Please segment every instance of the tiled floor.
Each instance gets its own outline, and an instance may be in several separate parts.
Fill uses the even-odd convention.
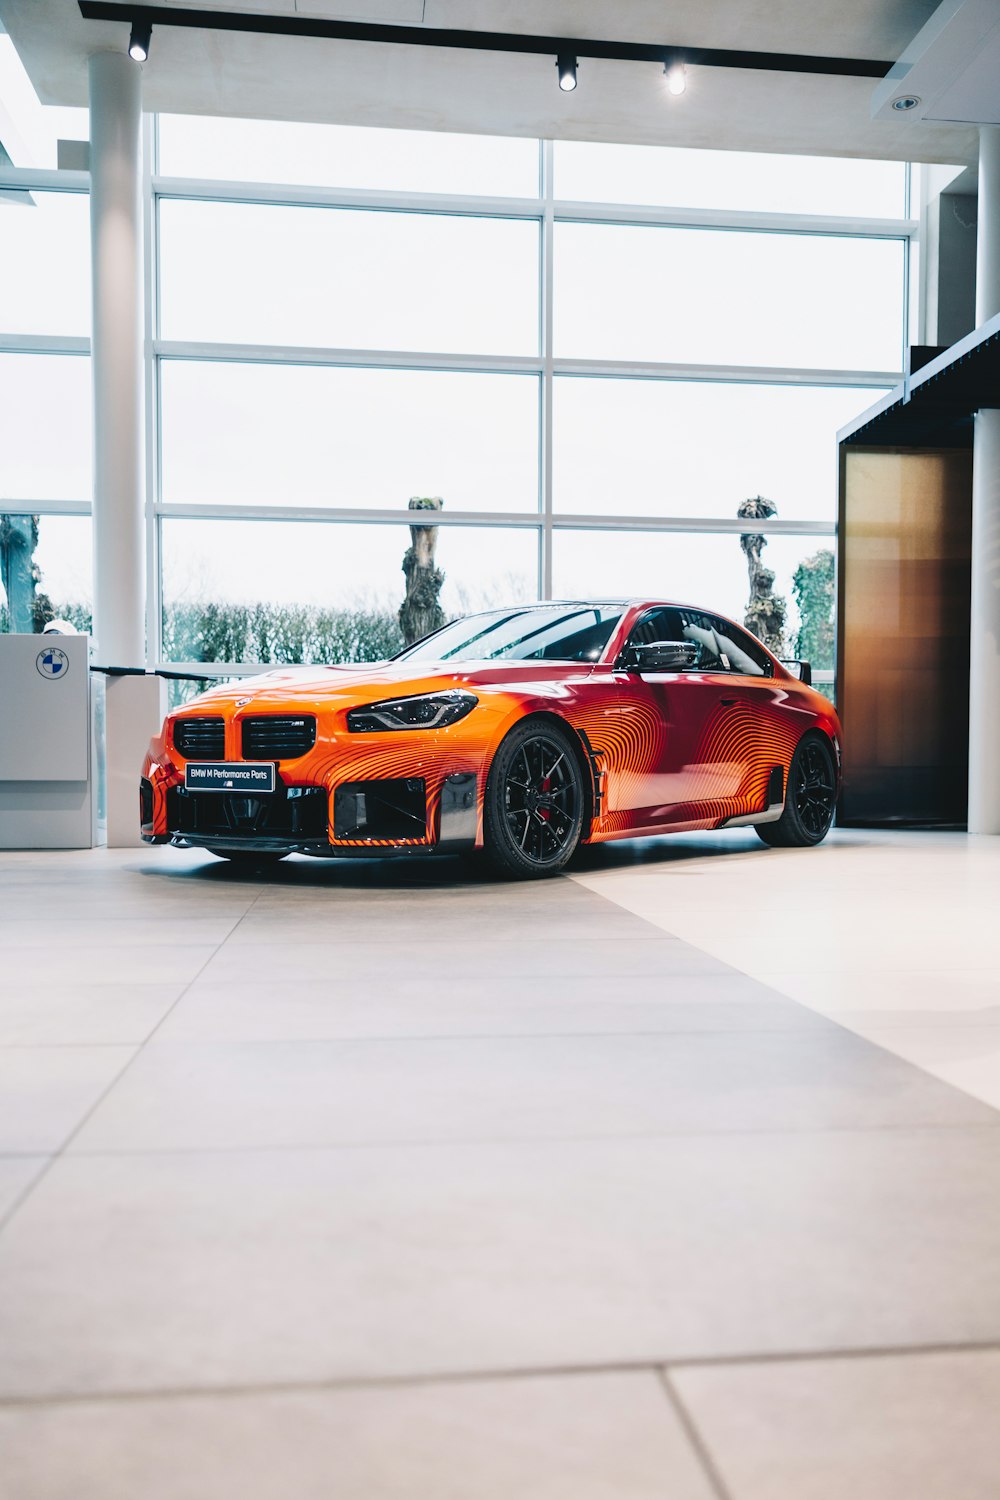
[[[569,879],[504,886],[450,863],[284,864],[265,880],[203,857],[162,851],[0,856],[0,1492],[14,1500],[821,1500],[998,1500],[1000,1479],[1000,951],[996,935],[1000,839],[838,833],[819,851],[768,852],[750,832],[588,850]]]

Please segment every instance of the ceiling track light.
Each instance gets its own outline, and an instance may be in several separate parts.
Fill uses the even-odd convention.
[[[682,58],[678,55],[668,56],[664,64],[664,74],[666,78],[668,92],[673,96],[680,96],[686,91],[686,67]]]
[[[687,66],[883,79],[894,65],[895,61],[698,47],[595,39],[339,20],[314,15],[200,9],[187,5],[137,5],[134,9],[120,0],[77,0],[82,18],[104,22],[132,21],[134,37],[142,23],[147,39],[151,25],[226,32],[377,43],[399,46],[446,48],[483,52],[562,57],[592,59],[663,64],[665,59],[682,57]]]
[[[148,59],[151,40],[152,25],[146,20],[139,18],[133,20],[131,30],[128,49],[129,57],[140,64]]]
[[[567,92],[575,90],[577,86],[577,58],[569,53],[560,53],[557,59],[557,65],[559,86],[562,91]]]

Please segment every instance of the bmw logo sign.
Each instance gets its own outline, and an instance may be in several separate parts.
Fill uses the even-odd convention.
[[[49,680],[55,680],[65,676],[69,668],[69,660],[67,654],[58,648],[50,647],[39,653],[36,659],[36,668],[40,675]]]

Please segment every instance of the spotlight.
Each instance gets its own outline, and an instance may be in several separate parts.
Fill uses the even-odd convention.
[[[686,69],[684,63],[676,59],[666,63],[664,67],[664,73],[667,80],[667,87],[670,94],[674,96],[681,96],[686,90]]]
[[[147,61],[150,45],[152,28],[150,23],[134,19],[131,31],[128,52],[130,57],[135,61],[141,63]]]
[[[918,107],[921,102],[919,96],[907,95],[899,96],[892,100],[891,107],[894,111],[901,112],[907,112]]]
[[[568,92],[574,90],[577,86],[577,61],[575,57],[569,54],[560,54],[557,59],[557,66],[560,90]]]

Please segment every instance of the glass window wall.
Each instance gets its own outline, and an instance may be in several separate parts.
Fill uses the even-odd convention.
[[[564,598],[647,596],[696,605],[742,623],[749,593],[747,562],[739,534],[647,531],[590,531],[559,528],[554,537],[554,594]],[[767,535],[761,562],[776,575],[772,593],[785,603],[785,632],[781,650],[792,656],[798,653],[800,635],[807,636],[813,665],[824,670],[833,668],[833,537]],[[797,585],[797,575],[804,565],[806,573]],[[832,628],[824,635],[824,624]]]
[[[555,354],[592,359],[840,370],[897,370],[901,366],[903,330],[903,249],[901,240],[602,224],[562,223],[555,226]]]
[[[17,194],[17,200],[0,198],[0,332],[7,334],[81,336],[89,335],[91,308],[89,215],[89,197],[80,193],[27,191]]]
[[[762,493],[776,504],[779,518],[835,521],[837,501],[836,431],[882,395],[882,389],[580,377],[557,377],[554,386],[554,510],[559,514],[733,517],[743,499]]]
[[[785,648],[832,668],[836,430],[881,393],[872,380],[901,368],[906,250],[905,171],[900,165],[517,140],[180,117],[161,119],[155,196],[158,344],[147,350],[150,405],[150,651],[156,659],[226,663],[380,658],[397,648],[412,495],[444,497],[436,555],[446,616],[539,597],[668,595],[742,621],[749,581],[739,534],[714,530],[749,495],[767,496],[781,521],[812,530],[768,535],[762,556],[785,607]],[[0,510],[7,576],[26,546],[35,595],[56,613],[84,622],[90,610],[90,518],[55,511],[87,502],[91,489],[89,360],[59,343],[88,334],[90,297],[87,197],[7,180],[0,203],[0,404],[7,420],[0,458]],[[559,202],[589,200],[662,209],[664,226],[637,225],[629,207],[602,223],[566,218]],[[720,230],[716,211],[853,217],[836,235],[808,220]],[[447,195],[407,212],[394,194]],[[270,184],[297,184],[306,203],[286,204]],[[737,381],[732,366],[782,372]],[[459,512],[482,513],[481,525],[448,523]],[[2,508],[37,504],[38,522]],[[346,195],[342,208],[322,202],[324,187]],[[213,179],[233,184],[213,200]]]
[[[159,171],[174,176],[352,189],[465,195],[535,197],[539,186],[539,149],[537,140],[275,121],[165,115],[159,117]]]
[[[162,494],[164,501],[358,508],[405,508],[410,495],[441,495],[448,510],[538,511],[538,377],[527,376],[269,364],[165,360],[161,364],[163,451]]]
[[[527,220],[167,199],[160,204],[161,334],[165,339],[257,344],[500,354],[531,354],[538,349],[538,223]]]
[[[903,218],[906,204],[906,164],[897,162],[684,149],[679,148],[559,141],[553,146],[556,199],[721,210],[877,218]]]
[[[405,591],[401,563],[411,540],[407,525],[231,520],[187,520],[163,518],[162,537],[164,657],[178,661],[332,661],[381,659],[402,647],[397,615]],[[537,534],[534,528],[439,526],[435,562],[445,575],[439,602],[448,617],[537,597]]]
[[[4,500],[90,500],[92,484],[91,374],[88,357],[25,353],[0,353],[0,407],[3,435],[0,456],[0,510]]]

